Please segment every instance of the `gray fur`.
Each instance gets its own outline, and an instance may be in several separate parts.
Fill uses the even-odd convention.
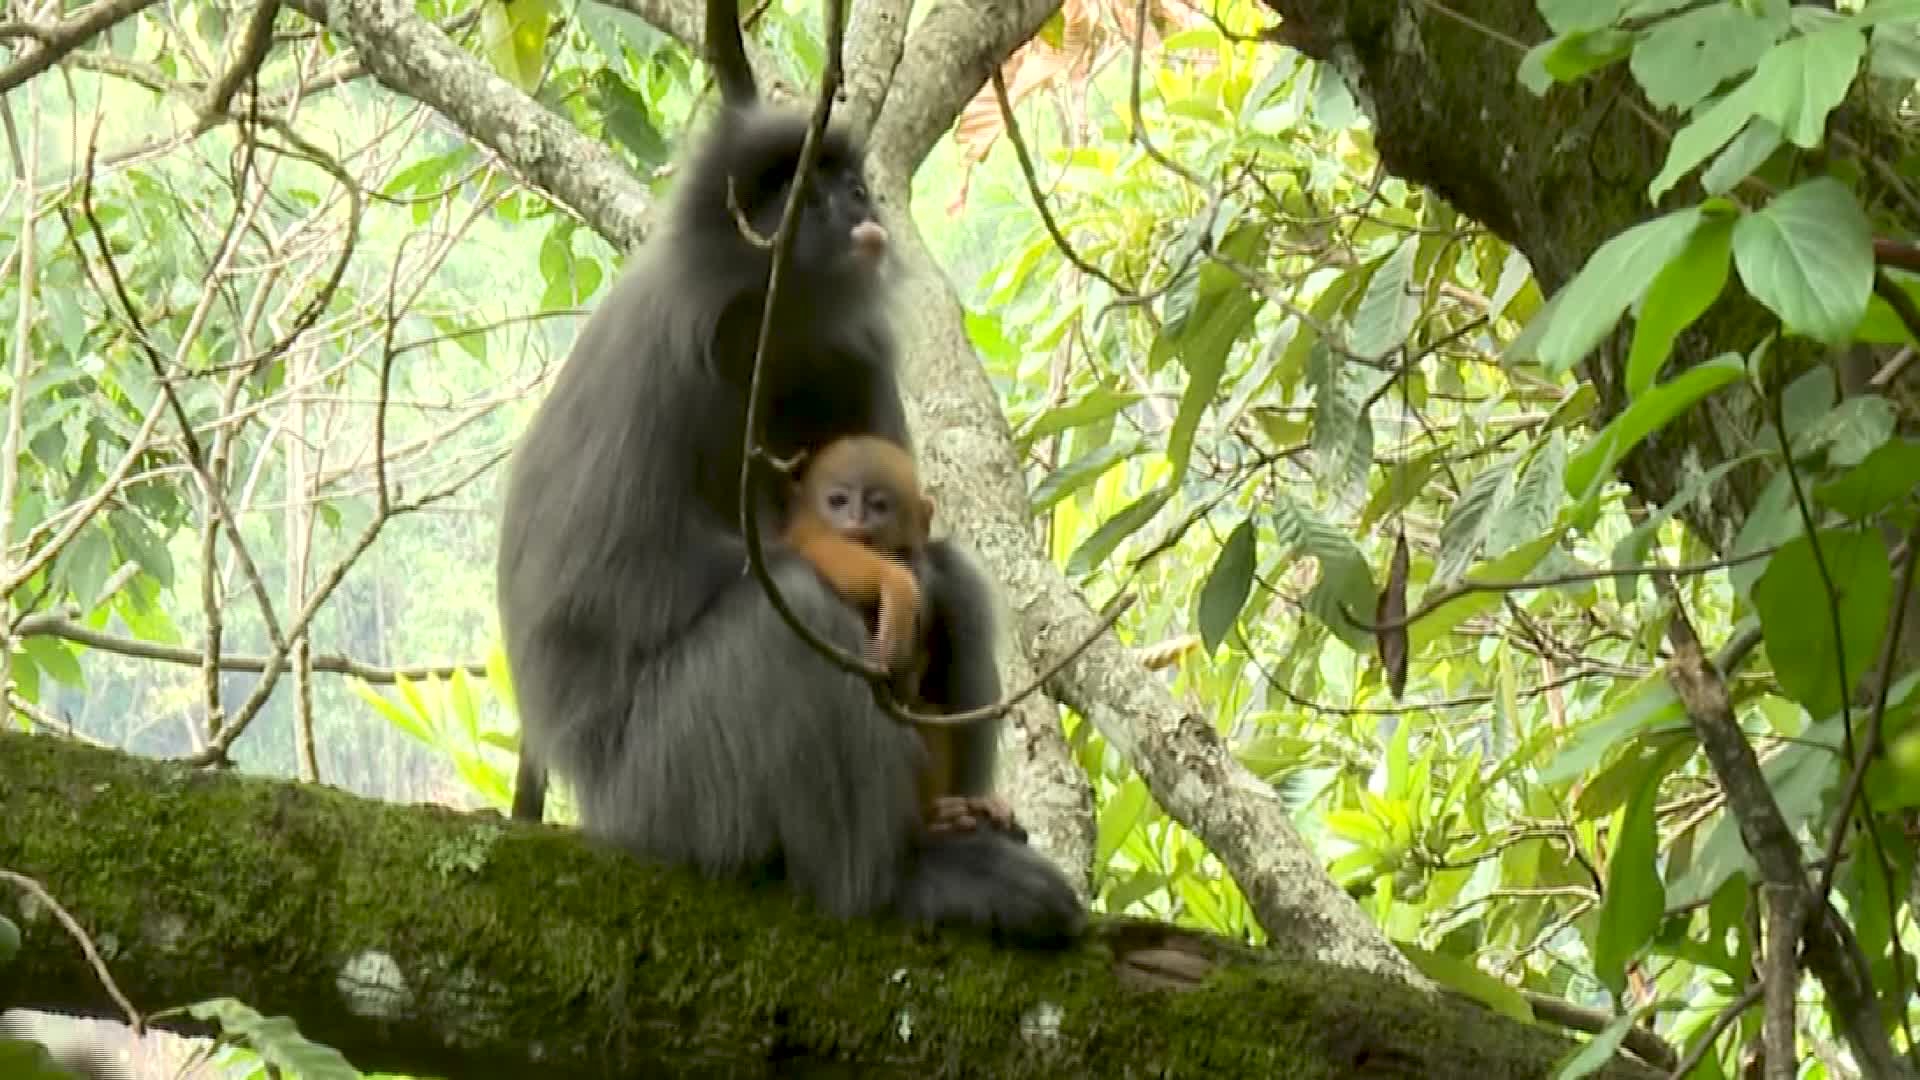
[[[971,924],[1039,944],[1074,936],[1085,916],[1061,873],[1016,838],[993,830],[928,837],[920,827],[915,779],[924,751],[916,735],[875,707],[869,686],[817,655],[782,622],[747,569],[736,509],[747,378],[762,298],[766,253],[743,240],[726,205],[728,177],[755,228],[770,236],[786,195],[780,164],[797,156],[804,122],[761,109],[723,111],[717,129],[688,162],[671,216],[595,310],[514,457],[501,529],[498,577],[502,624],[524,730],[522,792],[538,817],[543,764],[572,783],[586,829],[639,855],[694,865],[718,875],[772,867],[838,917],[891,912],[917,922]],[[848,256],[850,227],[873,213],[859,179],[860,148],[832,137],[782,287],[777,330],[765,364],[765,446],[781,458],[855,432],[907,440],[880,274]],[[934,544],[918,567],[931,621],[932,661],[923,691],[934,706],[963,711],[998,699],[990,600],[984,577],[950,544]],[[801,617],[856,653],[865,627],[808,566],[770,542],[770,569]],[[982,723],[965,739],[960,772],[976,794],[991,787],[995,725]],[[784,484],[764,468],[754,482],[763,532],[777,537]]]

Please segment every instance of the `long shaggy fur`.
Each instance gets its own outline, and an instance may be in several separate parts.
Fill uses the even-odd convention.
[[[920,832],[915,779],[924,751],[915,733],[878,710],[864,681],[833,668],[785,625],[748,572],[736,514],[745,399],[768,253],[743,237],[728,195],[764,237],[774,233],[804,133],[804,119],[755,108],[724,110],[717,128],[687,162],[670,215],[593,315],[518,450],[510,474],[497,571],[501,612],[529,761],[545,764],[574,785],[587,830],[641,855],[693,864],[715,874],[774,867],[828,911],[844,916],[890,911],[918,922],[964,922],[1037,944],[1075,935],[1085,916],[1060,871],[1013,837],[993,831],[927,838]],[[845,434],[872,433],[907,442],[881,283],[870,260],[848,258],[850,227],[870,215],[855,143],[831,137],[782,289],[778,327],[763,370],[767,449],[782,458]],[[963,711],[998,699],[987,585],[957,549],[936,543],[923,561],[922,589],[935,615],[938,654],[923,690],[937,705]],[[772,544],[767,548],[776,583],[802,617],[850,651],[861,648],[864,626],[807,565]],[[978,793],[991,786],[995,725],[984,723],[967,735],[961,772]],[[777,535],[782,487],[770,474],[755,484],[763,531]]]

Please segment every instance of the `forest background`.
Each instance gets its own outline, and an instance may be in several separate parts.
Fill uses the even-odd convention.
[[[1597,1032],[1556,1067],[1581,1076],[1622,1042],[1683,1075],[1829,1077],[1914,1068],[1920,621],[1912,610],[1920,192],[1913,150],[1920,5],[1547,0],[1484,6],[1087,0],[1057,5],[853,5],[846,114],[875,130],[879,194],[918,229],[905,245],[911,405],[939,517],[989,565],[1007,593],[1010,686],[1061,661],[1119,595],[1137,603],[1014,713],[1005,786],[1043,849],[1083,875],[1096,906],[1459,989],[1499,1012]],[[69,10],[15,0],[0,31],[9,186],[0,207],[6,450],[0,457],[0,676],[14,728],[342,788],[389,802],[505,809],[518,730],[498,650],[491,575],[502,460],[671,176],[670,160],[708,97],[691,3],[101,3]],[[774,0],[754,16],[755,59],[804,100],[823,66],[820,3]],[[1,842],[0,867],[57,883],[60,872]]]

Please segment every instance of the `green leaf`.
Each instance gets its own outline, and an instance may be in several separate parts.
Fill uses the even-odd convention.
[[[1705,494],[1725,473],[1759,458],[1761,454],[1755,451],[1730,459],[1692,477],[1679,493],[1656,512],[1649,515],[1615,545],[1609,563],[1616,570],[1629,570],[1644,564],[1651,540],[1660,527]],[[1614,580],[1619,599],[1624,604],[1634,588],[1639,575],[1634,573],[1620,573]]]
[[[1676,133],[1669,146],[1666,160],[1661,170],[1649,184],[1647,195],[1649,202],[1658,203],[1682,178],[1735,137],[1748,123],[1754,113],[1753,80],[1750,78],[1693,119]]]
[[[1622,9],[1621,0],[1538,0],[1537,7],[1543,20],[1555,34],[1565,34],[1578,31],[1599,29],[1609,26],[1620,16]]]
[[[80,531],[60,554],[59,562],[66,585],[72,596],[86,606],[92,606],[100,596],[100,591],[114,568],[112,543],[106,528],[92,527]]]
[[[517,710],[511,673],[503,646],[497,641],[489,650],[485,663],[487,681],[493,689],[510,708]]]
[[[1665,903],[1665,888],[1657,867],[1657,817],[1655,807],[1659,791],[1659,775],[1646,778],[1625,810],[1608,865],[1607,885],[1593,948],[1595,976],[1617,996],[1624,993],[1626,965],[1651,940],[1661,924]]]
[[[85,677],[77,658],[66,643],[56,638],[45,636],[33,636],[22,640],[21,645],[26,655],[30,657],[36,667],[64,685],[77,689],[85,687]]]
[[[1044,478],[1033,491],[1030,501],[1035,513],[1042,512],[1097,480],[1117,464],[1141,452],[1146,445],[1139,439],[1123,439],[1106,443],[1058,468]]]
[[[291,1019],[283,1016],[267,1017],[235,999],[217,998],[188,1005],[185,1011],[196,1019],[216,1023],[226,1035],[242,1038],[269,1066],[292,1072],[306,1080],[358,1080],[360,1075],[339,1051],[306,1038]]]
[[[1017,443],[1024,451],[1042,439],[1061,432],[1107,419],[1139,402],[1145,396],[1141,393],[1120,391],[1104,384],[1094,388],[1068,404],[1038,413],[1017,436]]]
[[[1370,651],[1371,631],[1353,624],[1341,609],[1371,623],[1377,593],[1368,564],[1356,544],[1345,533],[1296,500],[1283,496],[1276,498],[1274,519],[1277,539],[1286,557],[1315,556],[1320,575],[1306,602],[1306,608],[1344,642],[1358,652]]]
[[[1634,34],[1609,27],[1597,27],[1566,32],[1535,46],[1523,57],[1518,76],[1523,85],[1536,96],[1543,95],[1555,82],[1570,83],[1627,55],[1636,39]]]
[[[1700,207],[1689,207],[1637,225],[1607,241],[1595,252],[1575,278],[1560,292],[1565,301],[1556,303],[1552,321],[1539,344],[1539,358],[1550,373],[1561,373],[1586,356],[1670,261],[1682,251],[1705,216]]]
[[[1143,780],[1137,775],[1129,775],[1118,785],[1117,789],[1101,809],[1096,832],[1096,852],[1093,864],[1095,868],[1105,868],[1151,807],[1150,794]]]
[[[1854,79],[1867,42],[1862,33],[1852,26],[1842,24],[1785,41],[1768,52],[1749,81],[1755,112],[1777,124],[1784,136],[1803,149],[1814,149],[1824,142],[1827,116],[1844,98]]]
[[[1612,1019],[1603,1030],[1571,1053],[1561,1062],[1552,1075],[1552,1080],[1578,1080],[1602,1071],[1612,1063],[1625,1036],[1639,1020],[1639,1012],[1627,1013]]]
[[[646,101],[636,89],[629,85],[611,68],[600,68],[592,77],[607,134],[627,149],[643,168],[651,169],[665,162],[669,155],[667,143],[654,123]]]
[[[1566,783],[1586,774],[1600,762],[1608,750],[1649,727],[1685,721],[1685,713],[1676,693],[1664,677],[1656,676],[1643,680],[1612,704],[1602,715],[1576,728],[1554,757],[1540,768],[1539,783],[1555,786]]]
[[[1775,42],[1778,28],[1734,5],[1716,3],[1655,24],[1635,48],[1629,67],[1654,107],[1687,112],[1719,86],[1754,67]]]
[[[1858,521],[1864,521],[1902,499],[1912,496],[1920,482],[1920,441],[1900,439],[1884,443],[1872,451],[1865,459],[1838,478],[1814,488],[1814,499]]]
[[[1817,718],[1836,712],[1874,663],[1890,605],[1891,569],[1885,543],[1876,531],[1831,529],[1817,532],[1820,553],[1838,596],[1829,601],[1811,538],[1802,535],[1783,544],[1772,556],[1753,590],[1753,602],[1760,619],[1767,651],[1782,689]],[[1841,637],[1833,636],[1836,617]]]
[[[1349,344],[1352,353],[1370,359],[1379,358],[1404,344],[1419,313],[1419,304],[1411,292],[1412,276],[1419,244],[1403,240],[1376,268],[1354,315]]]
[[[1201,267],[1193,307],[1180,317],[1169,320],[1153,350],[1160,353],[1164,345],[1176,351],[1190,376],[1169,439],[1167,459],[1176,477],[1184,472],[1198,426],[1220,385],[1229,351],[1250,327],[1263,301],[1238,274],[1211,260]],[[1243,265],[1257,257],[1265,230],[1260,226],[1244,225],[1234,228],[1221,243],[1221,248]]]
[[[352,691],[400,730],[429,746],[438,747],[441,741],[420,719],[396,705],[360,678],[349,678],[348,685]]]
[[[1431,579],[1433,585],[1451,584],[1479,554],[1495,513],[1507,504],[1518,481],[1518,454],[1508,454],[1496,459],[1472,478],[1449,511],[1440,529],[1440,555]]]
[[[1846,398],[1802,429],[1788,428],[1793,435],[1792,443],[1796,460],[1823,449],[1829,465],[1840,468],[1856,465],[1892,438],[1897,420],[1893,404],[1878,394],[1862,394]]]
[[[1462,594],[1445,601],[1409,625],[1410,652],[1417,654],[1470,618],[1498,606],[1501,596],[1497,591],[1485,590]],[[1558,543],[1560,531],[1557,527],[1538,538],[1479,565],[1463,576],[1463,582],[1505,582],[1523,579]]]
[[[1485,545],[1489,551],[1504,552],[1519,546],[1548,531],[1557,519],[1559,507],[1566,498],[1561,482],[1566,462],[1566,438],[1563,432],[1555,431],[1535,447],[1527,464],[1512,488],[1511,496],[1487,522]]]
[[[1736,536],[1729,558],[1747,556],[1781,544],[1801,534],[1803,525],[1794,496],[1790,477],[1785,469],[1776,470],[1753,504]],[[1765,570],[1768,561],[1761,559],[1739,563],[1728,570],[1729,581],[1740,596],[1749,597],[1754,584]]]
[[[1215,649],[1235,624],[1250,592],[1256,561],[1256,532],[1253,522],[1249,519],[1241,522],[1228,537],[1201,591],[1198,618],[1203,644],[1209,652]]]
[[[1695,231],[1679,254],[1661,270],[1646,293],[1635,327],[1626,378],[1627,393],[1633,397],[1653,385],[1679,333],[1694,322],[1719,295],[1727,280],[1734,220],[1716,214]]]
[[[1420,971],[1431,979],[1481,1002],[1494,1011],[1525,1023],[1533,1022],[1533,1010],[1525,997],[1500,979],[1483,971],[1470,959],[1423,949],[1405,942],[1397,942],[1398,947]]]
[[[1316,343],[1308,367],[1308,379],[1315,392],[1313,424],[1310,440],[1316,482],[1328,504],[1341,511],[1357,506],[1365,497],[1367,477],[1373,461],[1373,434],[1370,419],[1364,409],[1364,393],[1343,357],[1324,343]]]
[[[1172,497],[1172,488],[1161,488],[1139,498],[1104,523],[1069,556],[1066,569],[1068,575],[1078,577],[1086,575],[1106,561],[1118,545],[1153,519]]]
[[[1698,740],[1690,729],[1636,740],[1623,747],[1618,757],[1583,784],[1573,805],[1573,818],[1582,821],[1596,820],[1619,811],[1649,777],[1665,777],[1690,760],[1699,748]]]
[[[1724,195],[1766,163],[1784,141],[1777,126],[1763,118],[1756,117],[1749,120],[1739,133],[1703,172],[1700,178],[1701,186],[1711,195]]]
[[[74,1072],[60,1065],[45,1046],[33,1039],[21,1038],[0,1038],[0,1074],[11,1080],[82,1080]]]
[[[1832,177],[1817,177],[1782,194],[1761,211],[1745,216],[1734,229],[1733,252],[1744,285],[1793,331],[1833,346],[1842,345],[1865,315],[1874,275],[1871,227],[1862,208],[1847,187]]]
[[[1728,353],[1694,366],[1642,395],[1610,422],[1589,444],[1569,461],[1566,473],[1566,489],[1575,499],[1583,499],[1602,477],[1610,474],[1616,464],[1640,442],[1707,395],[1745,376],[1745,361],[1740,355]]]

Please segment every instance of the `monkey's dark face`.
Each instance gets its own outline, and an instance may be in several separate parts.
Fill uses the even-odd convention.
[[[799,272],[858,277],[876,273],[887,253],[888,235],[879,222],[858,162],[832,153],[823,157],[803,203],[794,241],[791,265]],[[792,188],[796,157],[773,162],[747,186],[748,195],[742,210],[756,233],[769,239],[776,234]]]
[[[805,140],[806,116],[766,108],[724,113],[715,132],[681,178],[683,208],[703,263],[724,266],[728,279],[749,287],[763,281]],[[797,225],[781,293],[806,306],[828,298],[837,308],[870,295],[888,255],[888,239],[863,176],[863,157],[859,145],[844,134],[830,129],[825,135]]]

